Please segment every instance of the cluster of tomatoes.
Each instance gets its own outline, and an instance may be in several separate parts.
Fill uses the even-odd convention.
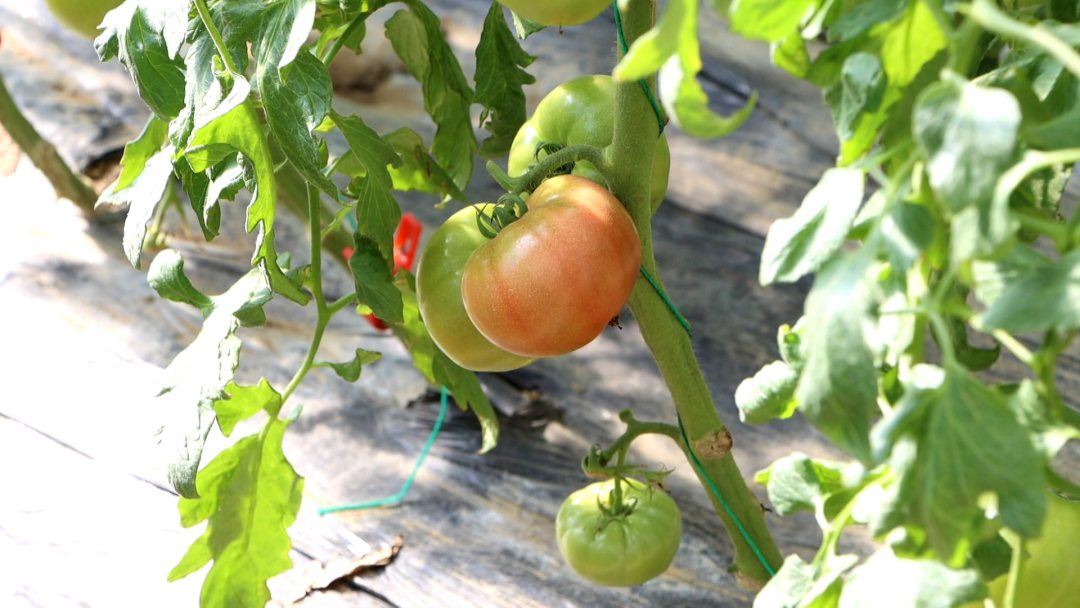
[[[417,299],[429,333],[445,354],[463,367],[477,371],[505,371],[525,366],[536,358],[557,356],[577,350],[597,337],[626,302],[639,274],[641,254],[639,235],[623,205],[603,186],[605,179],[592,164],[578,160],[569,172],[546,179],[525,201],[526,212],[491,238],[483,232],[478,216],[491,217],[494,204],[467,207],[454,215],[433,235],[421,255],[417,272]],[[570,495],[560,509],[555,526],[559,549],[569,565],[586,580],[605,586],[639,585],[665,572],[679,547],[682,520],[677,505],[666,493],[631,479],[620,479],[620,492],[614,492],[616,479],[590,485]],[[515,136],[508,162],[509,176],[524,175],[550,148],[585,144],[602,148],[612,144],[614,125],[615,85],[610,76],[586,76],[564,83],[549,94]],[[654,161],[651,202],[654,212],[666,194],[670,162],[667,140],[661,136]]]
[[[622,204],[602,184],[604,179],[590,162],[578,161],[569,174],[551,177],[526,198],[527,213],[490,239],[481,232],[477,215],[491,215],[492,204],[465,208],[449,219],[432,237],[421,256],[416,280],[420,310],[430,333],[443,352],[462,367],[476,371],[506,371],[522,367],[536,358],[560,356],[578,349],[595,339],[624,305],[638,277],[641,253],[638,232]],[[586,76],[564,83],[549,94],[517,134],[509,155],[509,175],[520,176],[543,157],[545,145],[566,146],[585,144],[603,148],[612,142],[615,86],[610,76]],[[654,210],[663,199],[667,186],[670,157],[666,140],[661,136],[653,172],[652,201]]]

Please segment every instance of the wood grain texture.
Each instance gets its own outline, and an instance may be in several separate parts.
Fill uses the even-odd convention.
[[[561,562],[553,535],[554,516],[565,495],[588,483],[578,464],[592,443],[609,443],[622,432],[617,412],[630,407],[639,419],[674,421],[670,399],[632,318],[573,355],[539,362],[515,373],[480,376],[501,417],[502,441],[491,453],[479,456],[480,430],[473,416],[453,409],[408,498],[397,506],[318,517],[316,507],[370,500],[395,493],[407,476],[438,415],[437,399],[399,343],[352,314],[333,320],[319,359],[343,362],[359,347],[385,354],[351,386],[325,370],[315,370],[293,397],[305,410],[286,436],[285,452],[306,482],[305,504],[292,532],[295,561],[363,554],[404,532],[406,546],[392,564],[305,599],[301,606],[750,606],[751,599],[725,571],[732,559],[730,542],[678,449],[666,439],[644,438],[634,445],[633,461],[676,468],[669,486],[684,515],[684,541],[670,572],[639,588],[612,591],[583,583]],[[0,605],[128,605],[101,596],[102,589],[152,605],[190,605],[202,573],[169,587],[160,582],[180,557],[191,531],[180,531],[152,433],[157,420],[152,397],[165,365],[197,335],[202,320],[194,309],[159,299],[122,257],[119,223],[87,223],[66,203],[53,203],[48,185],[24,162],[13,177],[0,177],[6,220],[0,227],[0,337],[17,347],[0,349],[6,392],[0,403],[0,454],[21,467],[0,474],[0,582]],[[731,37],[717,19],[704,19],[705,85],[718,112],[730,113],[754,90],[761,92],[760,108],[740,132],[720,141],[698,141],[671,129],[673,185],[654,222],[657,258],[672,300],[693,325],[694,345],[716,404],[735,437],[734,453],[745,477],[793,450],[835,459],[837,452],[800,417],[759,427],[740,425],[732,396],[739,382],[776,357],[775,327],[798,319],[809,283],[762,289],[756,279],[762,236],[773,219],[789,215],[833,158],[836,141],[817,92],[768,66],[767,48]],[[40,0],[0,0],[0,27],[5,28],[0,72],[21,83],[30,116],[76,164],[116,147],[116,139],[138,133],[146,114],[118,65],[100,67],[84,45],[47,22]],[[372,65],[344,66],[347,89],[334,103],[341,113],[356,113],[380,133],[404,123],[429,139],[433,132],[414,80],[395,63],[370,27]],[[530,108],[559,83],[580,74],[609,72],[614,55],[610,12],[583,27],[541,32],[526,42],[539,83],[528,90]],[[267,305],[268,326],[239,332],[245,347],[237,381],[251,384],[264,377],[281,389],[305,354],[314,322],[313,310],[277,301]],[[209,244],[173,216],[166,227],[170,246],[180,252],[196,287],[217,294],[248,270],[253,240],[241,230],[244,201],[223,204],[223,235]],[[431,1],[468,75],[487,3],[476,0]],[[821,538],[812,517],[767,518],[782,551],[811,558]],[[454,209],[435,209],[433,196],[399,195],[402,207],[421,218],[428,236]],[[291,251],[299,264],[307,259],[304,229],[287,214],[278,215],[278,251]],[[479,166],[467,194],[472,201],[492,200],[500,191]],[[1076,401],[1080,367],[1071,355],[1059,374],[1070,403]],[[327,267],[327,296],[343,295],[352,281],[337,267]],[[67,533],[50,536],[27,524],[27,511],[43,508],[41,521]],[[841,551],[866,554],[872,544],[857,533],[844,540]],[[17,60],[8,47],[41,32],[41,48],[24,44]],[[214,432],[205,459],[229,444]],[[122,496],[128,512],[111,511],[109,495]],[[257,421],[240,424],[234,438],[252,432]],[[72,574],[82,560],[94,563],[86,573]],[[348,80],[349,69],[363,70],[362,79]]]

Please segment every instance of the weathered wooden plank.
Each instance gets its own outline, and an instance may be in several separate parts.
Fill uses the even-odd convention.
[[[393,565],[352,580],[353,589],[316,593],[303,605],[362,606],[394,604],[402,606],[702,605],[746,606],[750,599],[725,572],[732,552],[709,502],[673,444],[649,437],[635,445],[634,458],[642,463],[677,467],[669,484],[687,522],[683,544],[672,571],[644,586],[624,591],[586,585],[561,562],[552,534],[555,513],[566,494],[587,483],[578,466],[590,444],[611,442],[621,432],[617,411],[632,407],[639,418],[673,421],[670,399],[632,319],[577,353],[483,380],[503,417],[502,444],[488,455],[478,455],[479,431],[472,414],[452,413],[410,495],[398,506],[318,518],[315,507],[375,499],[398,491],[429,433],[439,408],[398,342],[350,314],[334,320],[323,347],[326,360],[345,360],[357,346],[385,353],[351,386],[318,369],[294,396],[305,412],[286,437],[286,453],[307,482],[305,507],[292,531],[298,560],[364,553],[404,532],[406,546]],[[800,417],[756,428],[739,424],[731,395],[739,382],[776,356],[775,326],[798,318],[807,285],[761,289],[756,280],[762,233],[772,219],[787,215],[831,159],[828,118],[812,90],[765,66],[766,49],[708,28],[705,84],[718,111],[731,112],[752,87],[762,93],[762,108],[737,135],[715,142],[700,142],[670,131],[676,168],[667,204],[655,215],[656,252],[669,294],[694,327],[694,345],[717,406],[735,435],[735,454],[746,477],[795,448],[815,456],[836,457],[836,452]],[[88,224],[66,205],[51,204],[48,186],[26,168],[0,185],[0,193],[19,191],[22,203],[0,227],[0,336],[23,347],[0,352],[0,368],[12,381],[0,412],[59,438],[106,465],[160,484],[165,477],[149,433],[156,420],[150,399],[162,368],[197,335],[201,318],[190,308],[160,300],[120,255],[117,224]],[[539,58],[533,68],[540,82],[528,92],[532,106],[557,83],[582,73],[607,71],[613,57],[609,16],[580,28],[543,32],[525,43]],[[264,376],[281,388],[304,355],[314,322],[312,310],[274,301],[266,329],[240,332],[245,342],[239,380],[249,384]],[[172,218],[166,228],[197,287],[216,294],[249,269],[251,242],[240,229],[243,203],[225,204],[225,233],[210,245]],[[402,122],[431,137],[415,82],[377,47],[364,54],[376,63],[370,85],[337,101],[339,111],[358,113],[381,133]],[[487,5],[476,0],[432,1],[470,75],[470,58]],[[76,161],[80,150],[105,150],[112,140],[95,132],[99,118],[81,119],[66,113],[39,112],[32,118],[74,135],[61,149]],[[106,550],[154,555],[159,581],[184,548],[145,545],[118,522],[108,524],[115,538],[94,537]],[[783,552],[812,556],[820,537],[811,517],[768,518]],[[5,34],[0,70],[40,92],[62,76],[45,64],[6,60],[9,37]],[[10,0],[0,0],[0,20],[18,19],[21,32],[46,31],[56,41],[39,52],[64,53],[70,42]],[[72,501],[93,495],[69,473],[30,463],[26,479],[51,478]],[[80,76],[94,94],[136,105],[126,77]],[[427,235],[454,210],[435,210],[431,196],[401,195],[402,206],[422,218]],[[304,263],[306,232],[284,214],[276,224],[280,248]],[[499,191],[478,166],[469,198],[490,201]],[[1080,368],[1069,358],[1059,374],[1071,401]],[[73,74],[101,70],[82,46],[80,64],[58,63]],[[328,292],[344,293],[351,280],[337,268],[329,270]],[[843,551],[866,552],[870,544],[856,536],[844,541]],[[143,114],[121,114],[122,129],[139,129]],[[175,512],[163,508],[156,525],[176,525]],[[228,442],[215,436],[206,459]],[[33,46],[22,43],[28,58],[39,57]],[[88,597],[72,582],[72,598]]]
[[[0,603],[11,608],[86,606],[108,606],[117,608],[166,607],[189,607],[197,604],[201,576],[169,585],[164,576],[198,533],[180,528],[175,513],[175,496],[90,458],[0,414],[0,459],[5,463],[0,474],[0,564]]]

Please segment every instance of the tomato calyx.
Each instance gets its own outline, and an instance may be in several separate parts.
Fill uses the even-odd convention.
[[[480,233],[489,239],[493,239],[505,228],[525,215],[528,210],[526,203],[519,195],[509,193],[500,197],[496,203],[485,212],[481,207],[476,206],[476,221]]]

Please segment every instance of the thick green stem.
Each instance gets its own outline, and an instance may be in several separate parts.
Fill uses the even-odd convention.
[[[0,79],[0,123],[20,148],[49,180],[58,196],[73,201],[86,215],[92,215],[98,195],[73,172],[59,155],[53,145],[41,137],[28,120],[24,117],[11,97],[1,77]]]
[[[690,337],[658,292],[643,278],[639,278],[630,299],[630,308],[668,386],[693,449],[706,475],[714,482],[733,513],[773,570],[778,570],[783,560],[765,524],[760,504],[750,491],[731,455],[721,444],[729,436],[712,400],[696,359]],[[617,85],[613,144],[606,150],[613,194],[628,208],[638,230],[642,245],[642,267],[662,286],[654,257],[651,228],[650,179],[657,139],[655,130],[641,127],[655,121],[655,113],[637,81]],[[736,547],[734,570],[759,584],[771,577],[720,501],[711,491],[701,471],[696,471]],[[629,46],[653,24],[655,5],[651,0],[629,0],[622,14],[623,32]],[[655,78],[649,78],[646,84],[655,91]]]

